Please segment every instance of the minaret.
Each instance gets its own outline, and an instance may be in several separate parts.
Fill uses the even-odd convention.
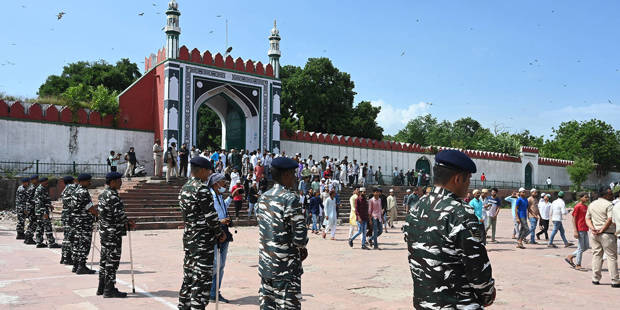
[[[179,36],[181,32],[179,25],[179,17],[181,14],[178,9],[178,5],[175,0],[171,0],[168,5],[169,5],[168,9],[166,12],[167,18],[167,22],[165,28],[165,32],[167,36],[166,49],[166,58],[170,58],[174,59],[178,58],[179,50]]]
[[[276,26],[276,20],[274,20],[274,26],[272,30],[271,29],[271,34],[269,38],[270,46],[268,53],[270,63],[273,68],[274,76],[275,78],[279,78],[280,65],[279,60],[281,53],[279,49],[279,42],[281,39],[279,35],[279,31]]]

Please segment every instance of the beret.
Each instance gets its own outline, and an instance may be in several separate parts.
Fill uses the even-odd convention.
[[[285,157],[279,157],[272,160],[272,167],[279,169],[285,170],[294,169],[298,168],[298,164],[295,160]]]
[[[38,181],[41,183],[49,180],[48,179],[47,177],[41,177],[43,178],[39,178]]]
[[[39,176],[37,175],[32,175],[30,178],[30,180],[38,180],[39,178]]]
[[[78,176],[78,181],[82,181],[91,180],[92,178],[93,177],[89,174],[87,173],[83,173],[79,175]]]
[[[122,174],[118,172],[110,172],[106,174],[106,181],[117,180],[115,179],[120,179],[122,178]]]
[[[63,176],[63,181],[66,185],[66,183],[70,183],[74,181],[74,177],[72,176],[65,176],[64,178]]]
[[[213,173],[209,178],[208,185],[210,186],[220,181],[225,179],[225,175],[221,173]]]
[[[448,167],[454,169],[471,173],[475,173],[477,170],[475,163],[471,159],[471,158],[462,152],[457,150],[444,150],[438,153],[437,153],[435,157],[436,165]]]
[[[207,159],[203,157],[199,156],[198,156],[196,157],[195,157],[190,160],[190,164],[193,166],[196,166],[201,168],[205,168],[211,170],[213,170],[213,166],[211,162]]]
[[[20,180],[22,181],[20,182],[25,183],[30,181],[30,178],[29,177],[25,177]]]

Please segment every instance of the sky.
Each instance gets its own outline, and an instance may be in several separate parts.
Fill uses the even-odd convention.
[[[281,65],[303,66],[310,57],[329,57],[339,70],[349,73],[355,84],[355,103],[365,100],[382,109],[377,121],[386,134],[395,134],[412,118],[429,113],[440,120],[456,120],[469,115],[486,127],[516,132],[524,130],[549,138],[562,121],[600,119],[620,130],[620,20],[620,1],[546,1],[542,0],[494,1],[416,1],[315,0],[309,1],[246,1],[178,0],[180,12],[181,44],[202,51],[221,52],[225,51],[225,22],[229,25],[228,44],[233,47],[232,56],[268,63],[268,35],[276,18],[281,37]],[[3,21],[0,39],[0,93],[33,98],[48,75],[61,73],[63,65],[80,60],[117,62],[120,58],[128,58],[143,69],[144,57],[165,45],[165,35],[162,30],[168,1],[155,1],[3,0]],[[57,19],[58,12],[66,12],[61,19]]]

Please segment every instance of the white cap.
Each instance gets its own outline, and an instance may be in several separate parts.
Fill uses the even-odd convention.
[[[411,189],[407,189],[406,192],[411,192]]]
[[[475,195],[481,191],[477,189],[476,189],[474,190],[473,190],[472,194]]]
[[[526,189],[522,187],[521,188],[520,187],[518,191],[521,192],[526,191]]]
[[[365,192],[366,191],[365,187],[362,187],[358,190],[361,192]]]
[[[395,191],[392,189],[389,190],[390,193]]]
[[[537,190],[535,188],[534,189],[533,187],[530,191],[531,193]]]

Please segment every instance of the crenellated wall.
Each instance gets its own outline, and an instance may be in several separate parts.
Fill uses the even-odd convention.
[[[355,159],[360,163],[368,163],[374,167],[381,166],[384,175],[392,172],[395,167],[405,170],[415,169],[418,160],[428,160],[432,167],[434,163],[435,154],[442,150],[451,148],[397,142],[393,141],[382,141],[370,139],[312,132],[298,131],[290,135],[282,130],[281,135],[281,150],[290,156],[300,152],[303,158],[307,158],[311,153],[316,161],[320,160],[323,155],[342,160],[346,155],[350,161]],[[477,165],[478,171],[471,176],[475,180],[479,180],[483,172],[489,181],[516,182],[525,182],[525,171],[528,164],[532,169],[532,184],[545,184],[547,177],[551,177],[553,185],[567,186],[571,184],[566,167],[572,164],[572,161],[539,157],[538,148],[523,146],[519,157],[503,153],[489,152],[474,150],[460,150],[472,158]],[[611,172],[605,175],[599,175],[594,171],[589,177],[585,184],[608,184],[612,181],[620,180],[620,172]]]
[[[71,110],[67,107],[63,106],[32,103],[26,103],[17,101],[11,102],[6,102],[0,99],[0,118],[17,119],[41,122],[62,123],[66,123],[88,125],[106,127],[113,127],[113,115],[108,115],[103,117],[97,112],[82,108],[78,109],[75,113],[75,120]],[[128,127],[128,129],[133,129]]]
[[[259,75],[271,77],[274,77],[273,68],[271,64],[263,65],[261,61],[256,62],[249,60],[244,61],[241,57],[235,59],[229,55],[225,58],[219,53],[218,53],[213,56],[208,50],[201,54],[199,50],[195,48],[190,51],[184,44],[179,50],[179,56],[177,60],[185,61],[203,65]],[[166,60],[166,54],[165,47],[157,51],[157,54],[152,54],[148,57],[145,57],[145,72],[147,72],[158,65],[160,63]]]

